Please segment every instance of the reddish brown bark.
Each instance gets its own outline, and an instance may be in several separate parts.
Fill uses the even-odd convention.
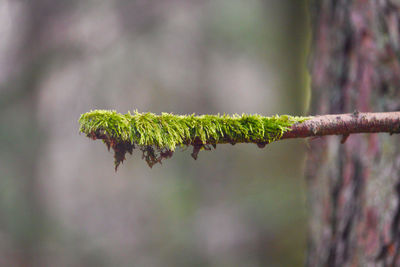
[[[400,139],[398,135],[392,136],[371,134],[353,136],[342,145],[340,137],[332,136],[311,141],[307,170],[310,228],[307,266],[400,266]],[[366,112],[399,111],[400,95],[399,33],[400,25],[399,7],[388,0],[322,0],[313,2],[313,36],[311,64],[310,68],[312,79],[312,114],[347,113],[356,110]]]
[[[342,114],[330,115],[316,116],[302,123],[296,124],[292,126],[292,130],[285,133],[281,139],[294,138],[302,138],[315,136],[338,135],[348,136],[349,134],[362,133],[400,133],[400,112],[363,113],[356,112],[349,114]]]

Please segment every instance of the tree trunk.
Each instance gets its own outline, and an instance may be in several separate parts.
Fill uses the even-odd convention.
[[[358,134],[350,136],[344,144],[340,143],[342,137],[332,136],[311,140],[307,168],[307,177],[309,189],[310,217],[309,246],[307,266],[400,266],[400,136],[385,134]],[[399,61],[400,53],[400,5],[386,0],[321,0],[313,2],[311,9],[313,28],[313,39],[310,71],[312,76],[312,95],[311,114],[327,114],[346,113],[355,111],[366,112],[395,111],[400,108],[400,67]]]

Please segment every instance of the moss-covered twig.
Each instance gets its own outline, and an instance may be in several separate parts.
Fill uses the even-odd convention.
[[[374,133],[381,132],[400,133],[400,112],[368,113],[361,113],[329,115],[310,117],[296,117],[287,115],[267,117],[259,115],[204,115],[200,116],[190,115],[176,115],[165,113],[158,115],[150,113],[119,114],[115,111],[97,110],[83,114],[79,120],[81,132],[93,139],[102,139],[109,149],[113,149],[115,153],[115,170],[125,158],[126,153],[132,153],[133,149],[137,147],[143,152],[143,157],[150,167],[166,158],[171,157],[176,148],[180,146],[194,146],[192,155],[196,160],[199,150],[209,150],[218,144],[255,143],[261,148],[267,144],[281,139],[331,135],[343,135],[343,143],[349,134],[358,133]]]
[[[150,113],[140,113],[136,111],[132,114],[120,114],[115,111],[101,110],[96,110],[81,115],[80,121],[80,131],[93,139],[102,139],[109,149],[113,149],[115,153],[115,169],[125,158],[125,154],[133,151],[136,147],[143,151],[143,157],[151,167],[156,163],[161,163],[162,159],[171,157],[176,148],[180,146],[193,146],[192,156],[196,159],[199,151],[203,149],[209,150],[218,144],[229,143],[255,143],[262,147],[266,144],[280,139],[285,132],[289,131],[293,124],[305,121],[309,117],[280,116],[264,117],[260,115],[205,115],[200,116],[190,115],[175,115],[168,113],[157,115]]]

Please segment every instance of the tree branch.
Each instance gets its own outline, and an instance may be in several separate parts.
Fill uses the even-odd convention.
[[[125,158],[125,153],[132,153],[133,149],[138,148],[143,152],[143,157],[150,167],[166,158],[171,157],[176,146],[193,146],[192,158],[196,159],[200,150],[211,150],[211,146],[215,148],[217,144],[253,143],[262,148],[271,142],[283,139],[296,138],[303,138],[330,135],[343,135],[342,144],[350,134],[361,133],[400,133],[400,112],[366,113],[355,112],[351,114],[326,115],[306,117],[296,117],[285,115],[281,116],[265,117],[258,115],[229,116],[225,115],[182,116],[165,113],[158,115],[151,113],[120,114],[113,111],[96,110],[82,115],[80,119],[81,126],[80,130],[93,140],[102,139],[108,148],[114,149],[115,165],[116,169]]]
[[[312,117],[308,120],[304,122],[292,125],[290,131],[284,133],[281,139],[296,138],[303,138],[316,136],[335,135],[340,135],[347,136],[351,134],[362,133],[400,133],[400,112],[363,113],[355,112],[351,114],[324,115]]]
[[[388,133],[392,134],[396,133],[400,133],[400,112],[361,113],[357,111],[353,113],[343,114],[336,114],[313,116],[309,117],[309,119],[303,122],[294,124],[290,127],[290,130],[285,132],[278,140],[286,139],[301,138],[332,135],[343,135],[342,143],[344,143],[349,135],[361,133]],[[261,149],[263,147],[270,142],[259,142],[252,140],[242,140],[242,143],[256,143]],[[217,144],[232,143],[232,140],[222,139]],[[197,145],[202,144],[202,141],[196,139],[191,145]],[[214,142],[206,142],[211,144]]]

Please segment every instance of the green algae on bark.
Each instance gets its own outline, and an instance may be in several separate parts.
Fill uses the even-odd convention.
[[[266,117],[257,114],[251,115],[244,114],[231,116],[227,115],[177,115],[169,113],[158,115],[151,113],[140,113],[136,111],[133,113],[121,114],[111,110],[96,110],[82,114],[79,120],[80,126],[80,132],[93,139],[102,139],[110,150],[110,146],[114,150],[115,168],[124,160],[127,152],[131,154],[134,148],[139,148],[143,153],[143,157],[151,168],[155,163],[161,163],[162,159],[171,157],[176,147],[193,145],[193,156],[196,160],[199,150],[209,150],[217,144],[230,143],[254,143],[261,147],[269,143],[280,139],[285,132],[290,131],[290,127],[294,124],[303,122],[310,117],[299,117],[286,115]]]

